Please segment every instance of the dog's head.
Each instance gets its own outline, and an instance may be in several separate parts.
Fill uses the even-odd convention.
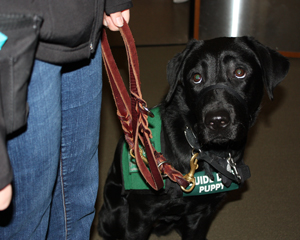
[[[167,72],[170,85],[170,90],[165,100],[166,105],[176,101],[176,105],[189,116],[189,122],[198,138],[199,142],[204,146],[224,146],[228,147],[228,144],[244,143],[246,140],[248,129],[254,122],[258,113],[265,87],[270,98],[273,99],[273,89],[283,80],[287,73],[289,68],[289,63],[287,59],[275,51],[264,46],[252,38],[247,37],[233,38],[224,38],[226,37],[203,41],[199,41],[193,40],[189,42],[185,50],[181,53],[177,55],[169,62]],[[180,92],[180,94],[173,94],[176,92]]]

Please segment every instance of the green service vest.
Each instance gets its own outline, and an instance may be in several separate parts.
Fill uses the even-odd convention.
[[[139,171],[138,167],[135,161],[131,156],[129,152],[128,144],[125,142],[123,146],[122,159],[123,178],[125,190],[144,190],[149,189],[149,185],[148,185]],[[195,174],[196,187],[189,193],[183,192],[183,196],[195,196],[222,192],[234,190],[239,188],[239,184],[233,183],[228,188],[222,184],[222,180],[216,172],[213,172],[214,180],[212,180],[206,175],[204,171],[198,171]],[[148,118],[149,129],[151,130],[153,137],[150,141],[158,152],[161,152],[161,143],[160,139],[161,131],[161,122],[160,111],[159,106],[150,110],[154,114],[154,118]]]

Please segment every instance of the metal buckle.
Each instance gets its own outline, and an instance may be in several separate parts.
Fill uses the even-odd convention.
[[[143,106],[144,109],[149,117],[154,118],[154,114],[145,106]]]
[[[143,161],[146,165],[149,165],[147,158],[143,155],[143,151],[144,152],[141,148],[140,146],[139,149],[139,153]],[[134,154],[134,150],[132,149],[131,148],[129,152],[132,158],[136,159],[136,156]],[[162,161],[164,162],[160,162],[157,167],[158,167],[159,170],[159,167],[163,164],[167,162],[168,161]],[[164,178],[168,176],[169,175],[163,174],[162,173],[162,178]]]
[[[167,162],[168,161],[164,161],[160,162],[157,166],[159,170],[159,167]],[[166,174],[162,174],[162,179],[163,178],[168,177],[168,175]],[[160,172],[162,173],[162,171]]]

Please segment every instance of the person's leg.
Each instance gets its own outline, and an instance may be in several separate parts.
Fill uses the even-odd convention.
[[[59,176],[53,200],[53,205],[51,211],[51,219],[48,236],[48,239],[70,239],[74,240],[79,239],[89,239],[90,231],[95,212],[95,204],[98,188],[98,148],[100,125],[100,115],[102,92],[101,48],[99,48],[95,57],[90,62],[83,62],[65,67],[62,71],[62,131],[61,156]],[[65,231],[61,231],[63,226]]]
[[[14,173],[13,186],[13,202],[7,211],[0,213],[0,239],[45,239],[48,227],[49,217],[52,195],[56,179],[59,162],[61,131],[61,104],[60,91],[61,87],[60,80],[60,73],[61,67],[49,64],[39,61],[35,61],[33,71],[28,89],[28,101],[30,110],[29,112],[27,128],[24,132],[8,141],[8,151]]]

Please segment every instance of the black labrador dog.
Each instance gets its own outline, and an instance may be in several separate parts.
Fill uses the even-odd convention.
[[[159,106],[162,124],[161,139],[162,152],[167,160],[176,169],[186,175],[190,170],[190,159],[194,151],[198,152],[198,171],[204,171],[211,181],[217,177],[212,173],[217,171],[222,183],[222,187],[227,187],[234,183],[240,185],[250,176],[248,167],[243,163],[243,156],[249,128],[253,125],[258,114],[265,87],[271,100],[273,96],[273,90],[285,77],[289,68],[288,60],[275,51],[268,48],[250,37],[230,38],[223,37],[205,41],[190,40],[185,50],[174,57],[168,64],[167,72],[170,89],[167,95]],[[183,197],[182,191],[177,184],[167,179],[165,188],[157,192],[151,189],[145,190],[125,190],[122,174],[121,155],[124,140],[121,140],[116,150],[115,157],[107,178],[104,191],[104,204],[99,213],[98,232],[105,240],[112,239],[141,240],[148,239],[151,233],[159,235],[164,235],[175,229],[183,239],[205,240],[214,213],[227,192],[220,192],[196,196]],[[227,170],[231,175],[226,174]]]

